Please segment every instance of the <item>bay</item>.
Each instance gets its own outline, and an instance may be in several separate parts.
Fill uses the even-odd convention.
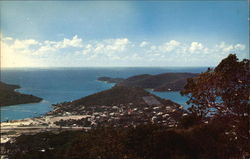
[[[31,94],[43,98],[43,101],[39,103],[24,104],[9,106],[5,106],[1,107],[1,121],[22,119],[24,118],[41,116],[42,115],[53,109],[51,105],[53,104],[60,103],[66,101],[70,101],[105,90],[111,88],[114,84],[108,84],[103,82],[97,81],[97,78],[102,76],[126,78],[134,75],[145,74],[156,74],[170,72],[184,72],[199,73],[204,71],[208,68],[202,67],[140,67],[88,67],[90,68],[84,67],[86,68],[10,68],[1,70],[1,81],[5,82],[9,84],[16,84],[22,87],[16,91],[27,94]],[[169,99],[182,105],[186,108],[188,107],[185,103],[187,99],[186,97],[182,97],[178,92],[150,92],[163,98]]]

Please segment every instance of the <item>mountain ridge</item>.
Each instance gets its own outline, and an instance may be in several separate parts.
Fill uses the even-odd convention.
[[[102,81],[110,83],[114,83],[118,86],[134,87],[138,87],[146,89],[151,89],[154,91],[164,92],[165,91],[179,91],[183,89],[185,85],[188,78],[192,78],[197,76],[199,74],[195,73],[161,73],[163,74],[152,75],[148,74],[144,74],[132,76],[122,80],[122,78],[101,77],[98,78],[99,81]]]

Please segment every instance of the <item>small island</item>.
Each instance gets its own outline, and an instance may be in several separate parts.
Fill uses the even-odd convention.
[[[126,79],[119,78],[103,77],[98,78],[99,81],[103,81],[109,83],[114,83],[118,86],[134,87],[138,87],[146,89],[151,89],[154,91],[164,92],[165,91],[179,91],[183,89],[186,83],[188,78],[192,78],[198,76],[198,74],[194,73],[162,73],[164,74],[159,74],[155,75],[145,74],[133,76]]]
[[[21,86],[15,85],[7,84],[3,82],[0,81],[0,106],[5,106],[21,104],[34,103],[40,102],[43,99],[32,95],[25,94],[21,94],[21,93],[15,91],[15,89],[21,88],[19,87]]]

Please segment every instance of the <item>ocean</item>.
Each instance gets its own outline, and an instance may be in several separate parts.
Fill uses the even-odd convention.
[[[202,67],[162,67],[158,68],[154,67],[102,67],[103,68],[94,67],[86,68],[15,68],[1,69],[1,81],[10,84],[16,84],[21,86],[21,88],[16,90],[16,91],[27,94],[31,94],[43,98],[43,101],[39,103],[23,104],[18,105],[6,106],[1,107],[1,121],[12,120],[16,120],[25,118],[41,116],[42,115],[53,109],[51,105],[53,104],[60,103],[66,101],[71,101],[98,92],[111,88],[113,84],[104,83],[104,82],[97,81],[97,78],[102,76],[126,78],[130,76],[141,74],[156,74],[170,72],[187,72],[198,73],[203,72],[208,68]],[[185,104],[187,98],[180,95],[179,92],[150,92],[163,98],[169,99],[182,105],[186,108],[189,106]]]

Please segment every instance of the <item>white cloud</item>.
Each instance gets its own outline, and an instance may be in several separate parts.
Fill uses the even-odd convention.
[[[62,41],[45,41],[44,43],[48,46],[59,49],[70,47],[81,47],[83,46],[82,41],[82,40],[80,37],[79,39],[77,35],[76,35],[71,39],[64,38],[64,40]]]
[[[73,40],[68,39],[64,39],[61,45],[59,43],[59,47],[65,48],[66,47],[82,47],[82,40],[80,37],[79,39],[77,35],[76,35],[71,39]]]
[[[232,51],[234,49],[233,45],[230,45],[230,46],[223,48],[223,51],[227,53]]]
[[[204,48],[203,50],[205,54],[208,54],[210,50],[208,48]]]
[[[202,65],[208,61],[213,61],[217,62],[231,53],[235,53],[244,57],[247,52],[245,45],[240,43],[233,44],[229,44],[222,42],[216,45],[208,47],[202,43],[194,41],[190,43],[186,43],[172,40],[162,44],[157,44],[147,41],[143,41],[140,43],[135,43],[126,38],[108,39],[97,41],[85,41],[83,44],[83,40],[77,36],[71,38],[67,38],[57,41],[38,41],[34,39],[24,39],[22,40],[11,37],[1,37],[1,61],[3,67],[49,66],[67,65],[70,66],[84,66],[84,64],[93,65],[97,64],[104,65],[108,63],[116,65],[124,64],[123,65],[129,64],[148,65],[189,65],[196,63]]]
[[[13,40],[13,38],[11,37],[6,37],[2,40],[9,41]]]
[[[91,54],[100,54],[111,57],[111,56],[113,53],[117,53],[125,51],[128,46],[130,43],[130,41],[126,38],[121,38],[117,39],[110,39],[104,40],[100,42],[93,42],[88,44],[83,48],[82,52],[84,55]],[[98,56],[93,56],[96,57]]]
[[[1,65],[4,67],[17,67],[36,66],[40,66],[39,62],[38,62],[40,57],[44,55],[46,55],[46,56],[63,48],[67,48],[71,47],[78,48],[83,46],[82,43],[82,39],[81,39],[76,36],[75,36],[71,39],[69,39],[65,38],[64,40],[60,41],[44,41],[40,42],[34,39],[27,39],[23,40],[15,39],[11,37],[5,37],[1,36]]]
[[[234,45],[232,44],[227,44],[224,42],[222,42],[218,45],[216,45],[216,49],[223,54],[234,53],[232,52],[237,52],[245,50],[246,47],[244,46],[246,45],[240,44],[239,43]]]
[[[29,55],[30,54],[23,54],[23,50],[22,52],[16,50],[15,48],[19,48],[19,45],[20,46],[25,47],[22,45],[18,44],[17,43],[18,47],[12,46],[7,44],[2,41],[1,42],[1,67],[22,67],[31,66],[35,66],[37,65],[36,60],[32,59]],[[27,50],[26,51],[27,53]]]
[[[129,40],[126,38],[122,38],[124,39],[114,39],[110,40],[110,44],[106,45],[105,49],[108,51],[124,51],[124,50],[129,43]]]
[[[177,41],[173,40],[172,40],[168,42],[163,44],[163,45],[159,47],[160,50],[164,52],[168,52],[172,51],[178,47],[178,45],[179,47],[181,43]]]
[[[236,48],[234,49],[244,50],[245,49],[245,45],[240,44],[236,44],[234,47]]]
[[[224,42],[221,42],[220,46],[219,44],[218,47],[220,50],[221,51],[224,53],[228,53],[234,49],[234,46],[233,45],[229,45]]]
[[[145,41],[141,42],[139,46],[142,47],[144,47],[148,45],[150,43],[148,42]]]
[[[53,52],[57,50],[55,47],[52,47],[48,45],[44,45],[40,47],[40,48],[33,52],[33,54],[40,55],[45,54],[43,53]]]
[[[87,44],[82,52],[85,56],[86,55],[90,53],[92,51],[93,47],[91,44]]]
[[[198,42],[192,42],[190,47],[189,50],[191,53],[195,53],[194,52],[203,50],[204,47],[203,44],[202,44]]]
[[[157,47],[153,45],[153,46],[150,47],[151,50],[154,51],[158,48]]]
[[[15,49],[24,49],[28,48],[33,45],[37,45],[39,42],[33,39],[23,40],[17,40],[19,39],[15,40],[14,44],[10,46]]]
[[[103,44],[97,44],[95,48],[94,49],[95,54],[96,53],[101,53],[99,52],[104,51],[105,47],[105,45]]]
[[[41,55],[45,54],[43,53],[55,52],[61,50],[59,49],[76,48],[82,48],[83,46],[82,40],[80,37],[79,39],[77,35],[76,35],[70,39],[65,38],[61,41],[45,41],[41,44],[40,48],[35,51],[34,54]]]

